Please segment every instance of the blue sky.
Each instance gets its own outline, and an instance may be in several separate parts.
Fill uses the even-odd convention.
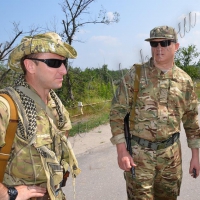
[[[101,9],[101,5],[109,12],[118,12],[120,15],[120,22],[109,25],[105,25],[99,24],[86,26],[77,33],[76,38],[83,41],[83,43],[74,42],[72,45],[78,52],[78,57],[71,63],[75,67],[80,67],[81,69],[90,68],[97,68],[102,67],[103,64],[107,64],[109,69],[118,69],[120,63],[122,68],[129,68],[135,63],[141,62],[140,53],[141,48],[144,56],[150,57],[150,48],[149,43],[144,41],[147,37],[148,39],[150,30],[156,26],[167,25],[174,27],[178,32],[178,24],[181,23],[181,34],[184,35],[184,19],[186,16],[186,29],[188,29],[189,21],[189,13],[192,12],[191,17],[191,24],[194,25],[195,14],[196,12],[196,25],[188,32],[186,32],[184,37],[179,37],[179,42],[181,47],[186,47],[191,44],[195,44],[200,52],[200,1],[196,0],[192,0],[188,1],[184,0],[170,0],[166,1],[162,0],[106,0],[97,0],[90,5],[91,17],[97,16],[97,12]],[[13,37],[12,23],[15,22],[20,23],[20,28],[24,31],[29,30],[29,27],[34,26],[46,27],[47,23],[49,26],[55,19],[57,23],[57,29],[61,30],[63,27],[61,23],[62,19],[64,19],[64,15],[59,4],[62,0],[7,0],[1,2],[0,9],[1,28],[0,29],[0,42],[8,41]]]

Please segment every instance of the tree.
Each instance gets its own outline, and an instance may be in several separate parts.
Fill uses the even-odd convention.
[[[200,74],[200,60],[197,60],[200,54],[197,49],[196,46],[197,45],[189,45],[187,48],[183,47],[178,49],[178,50],[175,56],[175,64],[182,69],[187,73],[189,74],[192,79],[198,79],[200,77],[199,72]]]
[[[85,77],[81,69],[76,67],[77,68],[70,67],[70,72],[68,77],[69,79],[70,77],[70,82],[73,87],[73,94],[72,94],[74,98],[73,100],[69,98],[66,97],[66,93],[68,93],[68,89],[66,86],[66,81],[69,81],[68,79],[64,79],[63,82],[63,87],[61,88],[57,91],[56,92],[59,96],[65,106],[70,107],[76,106],[76,104],[78,101],[82,101],[79,99],[84,98],[85,91],[84,89],[87,82],[86,80],[85,82]]]
[[[112,18],[109,18],[106,11],[103,7],[99,10],[98,17],[93,18],[92,20],[90,14],[89,9],[89,5],[94,2],[96,1],[94,0],[64,0],[64,1],[61,5],[60,3],[63,13],[64,11],[65,17],[65,21],[63,18],[62,23],[64,28],[60,35],[61,35],[62,39],[71,45],[74,40],[75,33],[76,34],[79,30],[79,29],[89,24],[103,24],[108,25],[112,23],[117,23],[119,20],[119,13],[116,12],[112,13]],[[72,100],[74,100],[74,96],[72,90],[72,84],[69,73],[66,76],[66,82],[68,90],[67,89],[68,92],[67,97],[71,99]],[[86,19],[86,16],[88,16],[88,19]],[[69,70],[70,72],[70,66],[69,68],[68,66]]]
[[[187,48],[183,47],[178,49],[178,50],[175,56],[175,61],[177,66],[182,67],[192,65],[196,65],[196,62],[194,60],[199,57],[200,53],[200,52],[197,52],[197,50],[196,45],[189,45]]]
[[[112,23],[115,23],[119,21],[119,13],[115,12],[113,14],[112,18],[108,18],[107,11],[103,8],[99,11],[98,16],[97,18],[85,20],[83,16],[90,16],[89,7],[91,3],[95,2],[95,0],[72,0],[74,1],[69,0],[65,0],[61,5],[62,11],[64,12],[65,16],[66,19],[61,21],[64,27],[64,28],[63,32],[61,34],[62,38],[68,43],[71,45],[74,39],[75,34],[79,31],[79,29],[83,27],[88,24],[104,24],[108,25]]]
[[[1,88],[5,86],[5,84],[2,84],[2,81],[6,79],[5,78],[11,70],[12,69],[7,69],[4,64],[5,61],[7,61],[7,58],[9,54],[13,49],[13,45],[17,39],[22,33],[22,31],[19,31],[18,27],[19,25],[15,23],[13,23],[14,29],[14,35],[12,39],[10,41],[0,42],[0,57],[1,67],[1,71],[0,78]]]
[[[9,41],[0,42],[0,67],[1,71],[0,76],[0,88],[2,88],[12,84],[13,80],[14,80],[13,77],[16,77],[17,73],[13,71],[12,72],[10,68],[7,68],[7,62],[6,64],[4,63],[8,60],[8,56],[13,49],[17,39],[21,36],[21,35],[26,34],[32,35],[39,30],[39,27],[34,28],[36,27],[33,26],[29,28],[31,29],[27,32],[23,32],[19,27],[20,24],[15,22],[13,22],[13,30],[14,34],[11,40]],[[11,81],[7,81],[5,80],[6,78]],[[7,76],[10,75],[10,77]]]

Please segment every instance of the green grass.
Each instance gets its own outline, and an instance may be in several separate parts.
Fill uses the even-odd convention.
[[[68,110],[70,114],[70,116],[72,123],[72,127],[73,127],[70,131],[70,136],[73,136],[80,133],[85,133],[100,125],[105,124],[109,122],[109,114],[111,102],[100,99],[92,99],[92,101],[87,101],[84,103],[82,104],[84,105],[83,110],[83,114],[81,114],[80,110],[78,107],[71,109]],[[195,85],[195,91],[198,97],[198,98],[200,102],[200,82],[196,82]]]
[[[85,102],[82,102],[83,106],[82,108],[83,114],[83,116],[92,115],[92,114],[100,112],[106,109],[110,109],[110,104],[112,103],[108,100],[98,99],[93,99],[91,100],[85,100]],[[80,106],[79,108],[78,105],[72,108],[67,108],[68,112],[70,113],[70,117],[72,118],[76,118],[76,116],[81,114]]]
[[[78,120],[80,121],[73,123],[72,121],[72,129],[70,131],[69,136],[73,136],[80,133],[85,133],[100,125],[105,124],[109,122],[109,112],[107,111],[108,112],[103,112],[100,114],[96,115],[92,115],[85,117],[87,118],[82,118],[82,120]]]
[[[100,99],[92,99],[94,100],[90,101],[83,102],[82,113],[81,112],[80,108],[76,107],[72,109],[68,109],[69,113],[70,113],[70,117],[72,124],[72,128],[70,131],[69,135],[72,136],[77,135],[75,134],[83,133],[87,132],[100,125],[108,123],[109,119],[109,116],[111,101],[107,101]]]

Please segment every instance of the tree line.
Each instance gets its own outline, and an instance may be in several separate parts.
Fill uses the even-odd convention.
[[[106,64],[99,68],[87,68],[83,70],[79,67],[68,66],[68,77],[70,81],[70,85],[66,83],[68,79],[64,79],[63,83],[63,87],[55,91],[61,99],[65,106],[70,107],[77,106],[78,102],[91,103],[96,100],[108,100],[112,99],[116,86],[119,82],[121,78],[129,69],[117,70],[109,70]],[[199,56],[200,54],[197,49],[195,45],[190,45],[187,47],[180,47],[175,56],[175,64],[189,74],[193,80],[197,81],[200,77],[200,61]],[[2,88],[13,84],[13,80],[19,75],[11,70],[7,69],[6,65],[1,62],[0,65],[0,81],[1,83],[0,88]]]
[[[102,101],[111,99],[115,91],[115,87],[122,76],[124,74],[128,71],[128,69],[116,70],[109,70],[107,65],[104,65],[100,68],[87,68],[83,70],[79,67],[75,67],[69,66],[68,71],[68,75],[71,81],[70,90],[68,84],[66,84],[66,79],[63,80],[63,85],[61,89],[56,90],[56,92],[62,101],[64,105],[68,107],[72,107],[77,106],[78,102],[91,103],[94,101]],[[7,66],[0,62],[0,74],[1,80],[0,89],[8,86],[13,85],[14,81],[20,74],[11,70],[8,71]]]
[[[19,27],[20,23],[13,22],[13,26],[14,36],[10,41],[0,42],[0,88],[10,85],[12,85],[13,81],[18,75],[17,73],[10,70],[7,66],[7,59],[9,54],[15,46],[17,39],[24,35],[33,35],[42,31],[43,30],[57,32],[61,36],[63,40],[71,45],[74,42],[83,42],[74,40],[76,34],[80,29],[89,24],[97,25],[100,24],[108,25],[112,23],[118,23],[120,15],[116,12],[113,12],[113,17],[109,18],[107,15],[107,11],[102,7],[100,8],[98,14],[91,18],[90,5],[96,1],[94,0],[65,0],[60,4],[65,20],[61,20],[62,29],[59,33],[55,23],[50,27],[48,26],[45,28],[31,26],[29,30],[23,32]],[[120,70],[109,70],[107,65],[104,65],[100,68],[95,68],[82,70],[80,67],[72,67],[68,61],[66,68],[68,68],[68,72],[63,82],[63,87],[56,91],[58,95],[66,106],[71,107],[75,106],[78,101],[88,101],[95,98],[100,99],[110,99],[112,98],[116,83],[128,69]],[[200,66],[199,53],[195,45],[190,45],[187,47],[183,47],[178,50],[175,57],[175,62],[177,66],[181,68],[189,74],[194,81],[200,78]]]
[[[177,52],[176,51],[175,60],[175,64],[182,69],[187,73],[188,73],[193,80],[197,80],[200,79],[200,58],[199,60],[200,53],[195,45],[192,44],[187,47],[183,47],[179,48]]]
[[[13,21],[13,30],[14,36],[10,41],[0,42],[0,59],[1,75],[0,77],[1,87],[6,84],[13,80],[17,73],[11,72],[10,73],[10,69],[5,70],[5,66],[8,58],[9,53],[11,52],[15,45],[17,39],[24,35],[28,35],[32,36],[38,33],[52,31],[57,33],[61,36],[62,40],[66,42],[71,45],[75,42],[84,42],[75,40],[76,35],[80,29],[90,24],[96,25],[100,24],[109,25],[113,23],[118,23],[120,16],[118,12],[112,12],[112,17],[108,15],[106,10],[102,5],[97,13],[91,14],[90,6],[96,1],[94,0],[63,0],[59,4],[61,8],[63,15],[63,20],[61,20],[61,23],[53,22],[46,27],[32,26],[28,29],[30,30],[22,31],[20,28],[20,24]],[[63,83],[63,88],[57,92],[61,97],[64,101],[66,105],[74,105],[70,102],[75,102],[76,92],[77,90],[82,95],[80,88],[74,89],[74,88],[79,82],[85,87],[84,77],[80,76],[83,74],[88,74],[90,70],[89,69],[84,71],[80,70],[80,68],[72,68],[67,59],[66,69],[70,69],[70,73],[67,74]],[[102,81],[101,86],[98,90],[103,87],[106,92],[108,86],[105,86]],[[91,73],[95,73],[99,70],[91,70]],[[97,83],[90,81],[91,85],[93,83],[93,87]],[[94,80],[97,80],[96,75],[94,75]],[[58,24],[62,26],[58,28]],[[4,82],[2,85],[2,81]],[[88,90],[91,92],[92,90]]]

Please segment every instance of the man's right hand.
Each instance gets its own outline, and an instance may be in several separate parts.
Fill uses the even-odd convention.
[[[46,192],[46,188],[44,188],[39,186],[31,185],[33,186],[20,185],[22,186],[18,186],[14,187],[16,188],[18,192],[18,196],[17,196],[16,200],[25,200],[29,199],[33,197],[42,197],[44,196]]]
[[[25,200],[29,199],[33,197],[42,197],[44,196],[46,192],[46,188],[41,187],[37,186],[32,186],[20,185],[15,187],[18,192],[18,194],[16,200]],[[8,194],[8,190],[5,186],[4,184],[0,183],[0,199],[3,200],[9,200],[10,198]]]
[[[116,144],[118,156],[118,164],[121,169],[125,171],[130,171],[130,170],[132,166],[135,167],[136,165],[133,160],[133,159],[127,150],[126,147],[125,143],[118,143],[120,144]]]
[[[18,194],[16,200],[25,200],[29,199],[33,197],[42,197],[44,196],[46,192],[46,188],[41,187],[37,186],[31,186],[23,185],[19,185],[21,186],[16,186],[15,188],[18,192]],[[10,198],[8,194],[8,190],[6,186],[4,184],[0,183],[0,199],[3,200],[9,200]]]

